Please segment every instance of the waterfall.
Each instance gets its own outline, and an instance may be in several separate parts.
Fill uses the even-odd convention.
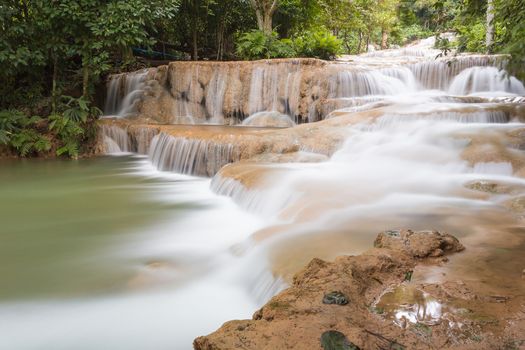
[[[284,113],[289,109],[289,113],[296,114],[297,105],[298,91],[300,87],[301,74],[299,65],[282,65],[261,65],[254,68],[252,72],[250,84],[248,104],[248,111],[250,115],[262,111],[278,111]]]
[[[386,68],[378,70],[358,71],[348,70],[340,71],[337,75],[335,81],[333,78],[330,84],[330,92],[329,96],[332,98],[357,97],[371,95],[394,95],[416,90],[416,84],[415,79],[411,71],[407,68],[403,67],[398,68]]]
[[[151,145],[152,141],[159,132],[159,130],[154,128],[138,127],[133,130],[133,132],[129,135],[132,146],[134,151],[140,154],[144,155],[148,155]]]
[[[455,111],[438,111],[427,113],[422,113],[410,115],[411,114],[388,114],[379,118],[374,126],[380,128],[384,128],[391,125],[416,121],[456,121],[462,123],[505,123],[509,122],[509,114],[503,111],[494,110],[494,111],[487,110],[489,111],[467,111],[463,112]]]
[[[210,187],[213,192],[220,195],[230,197],[243,209],[254,213],[258,213],[272,216],[276,212],[285,208],[287,204],[297,198],[296,194],[287,195],[281,192],[271,193],[273,191],[258,183],[258,188],[247,188],[241,181],[228,177],[218,173],[212,179]],[[273,196],[274,200],[267,200]]]
[[[206,99],[206,107],[208,114],[211,119],[212,124],[224,124],[223,106],[227,83],[227,71],[223,70],[215,70],[212,77],[207,90]]]
[[[500,56],[492,56],[476,55],[474,56],[462,56],[425,61],[413,64],[408,67],[412,70],[417,81],[426,89],[436,89],[446,91],[449,87],[453,78],[465,69],[478,66],[494,66],[501,69],[504,62],[504,57]]]
[[[500,92],[521,95],[525,95],[525,86],[518,80],[515,77],[509,76],[507,72],[494,67],[473,67],[464,70],[454,78],[448,90],[450,94],[461,95],[466,95],[483,92]]]
[[[124,152],[131,152],[132,149],[128,133],[125,129],[115,125],[108,125],[104,124],[100,126],[101,130],[101,133],[103,137],[106,151],[108,154]]]
[[[219,144],[212,141],[179,137],[175,137],[165,133],[160,133],[152,139],[149,153],[149,157],[152,163],[160,170],[202,176],[212,176],[221,168],[225,165],[240,159],[238,152],[233,144]]]
[[[177,124],[184,123],[226,125],[241,124],[244,119],[256,113],[274,111],[287,115],[298,124],[325,119],[332,111],[326,101],[341,98],[373,96],[377,99],[430,89],[454,93],[471,91],[467,81],[479,80],[483,74],[490,75],[495,70],[488,70],[484,74],[479,67],[504,68],[506,56],[499,55],[460,55],[436,59],[430,45],[433,38],[416,45],[401,49],[380,51],[358,56],[351,56],[346,60],[330,63],[312,59],[288,59],[245,62],[173,62],[166,66],[150,70],[112,76],[108,83],[108,90],[105,114],[123,117],[139,117],[152,122]],[[519,82],[515,78],[507,88],[500,82],[501,88],[510,89],[520,94]],[[473,70],[468,77],[466,72],[461,77],[457,76],[469,68]],[[464,87],[459,87],[458,78],[465,80]],[[481,81],[476,85],[481,88]]]
[[[104,110],[104,115],[109,116],[114,116],[125,117],[135,113],[136,111],[136,103],[143,97],[145,85],[145,81],[148,74],[148,70],[137,71],[139,72],[118,74],[110,77],[108,84],[106,102]]]

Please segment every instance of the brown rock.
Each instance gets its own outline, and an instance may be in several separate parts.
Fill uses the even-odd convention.
[[[195,339],[194,346],[195,350],[244,349],[320,349],[321,334],[332,331],[344,334],[343,343],[364,349],[387,348],[427,349],[444,344],[440,334],[429,338],[425,332],[425,339],[421,339],[417,332],[405,332],[390,321],[382,318],[370,311],[368,305],[372,305],[389,286],[401,284],[407,272],[413,270],[417,258],[429,257],[462,250],[463,246],[451,235],[430,231],[415,232],[408,230],[382,232],[377,239],[375,248],[359,256],[341,256],[333,262],[327,262],[320,259],[313,259],[306,268],[294,277],[292,286],[274,297],[264,306],[255,313],[252,320],[226,322],[218,331],[206,336]],[[334,291],[345,296],[350,302],[343,307],[323,303],[323,297]]]
[[[456,238],[449,234],[436,231],[425,231],[399,230],[391,230],[380,233],[374,242],[374,246],[378,248],[387,248],[405,252],[416,258],[439,257],[449,253],[458,252],[464,250],[464,247]]]

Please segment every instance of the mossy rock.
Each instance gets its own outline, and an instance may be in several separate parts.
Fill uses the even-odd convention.
[[[349,301],[345,294],[341,292],[337,291],[334,291],[324,295],[323,299],[323,303],[326,304],[346,305]]]
[[[361,350],[358,346],[349,341],[343,333],[337,331],[331,330],[332,331],[327,331],[322,334],[321,339],[321,345],[324,350]]]

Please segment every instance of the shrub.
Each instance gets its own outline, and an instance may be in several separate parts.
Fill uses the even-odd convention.
[[[37,116],[29,117],[17,110],[2,110],[0,113],[0,144],[10,147],[16,150],[19,155],[23,157],[37,153],[43,153],[49,151],[51,148],[51,143],[49,139],[39,133],[35,128],[36,124],[42,121],[42,118]]]
[[[77,158],[82,146],[89,146],[91,141],[95,140],[95,125],[94,120],[102,113],[99,109],[92,106],[82,98],[75,98],[67,96],[62,96],[56,112],[46,119],[36,116],[30,117],[18,110],[0,110],[0,145],[5,145],[16,151],[22,157],[49,152],[52,146],[52,141],[57,147],[56,156],[67,155],[72,158]]]
[[[441,50],[441,53],[438,54],[436,58],[441,57],[447,56],[455,48],[453,43],[447,38],[442,38],[438,35],[435,36],[435,41],[434,48]]]
[[[96,119],[102,112],[97,107],[91,107],[89,103],[85,101],[83,97],[75,98],[68,96],[62,96],[58,110],[61,112],[49,116],[49,130],[55,133],[56,138],[59,142],[59,146],[56,153],[59,156],[66,154],[71,158],[77,158],[83,141],[90,141],[92,121]]]
[[[485,41],[486,31],[484,22],[478,22],[473,25],[465,26],[459,26],[458,29],[459,33],[458,44],[458,51],[477,52],[483,52],[486,50]]]
[[[412,25],[405,27],[400,28],[397,34],[398,34],[400,40],[398,44],[405,44],[417,40],[427,38],[433,35],[433,33],[431,30],[424,28],[418,24],[412,24]]]
[[[36,153],[39,154],[47,152],[51,149],[51,144],[50,140],[33,129],[22,129],[19,133],[13,134],[10,144],[16,149],[20,156],[25,157],[28,155]]]
[[[249,32],[244,33],[237,39],[236,48],[237,55],[241,58],[247,60],[278,58],[286,58],[295,56],[295,52],[292,45],[291,41],[286,39],[280,40],[278,38],[278,34],[274,31],[270,36],[259,30],[254,30]]]
[[[328,31],[323,29],[322,29],[311,32],[309,31],[303,33],[295,38],[293,41],[295,49],[299,56],[304,57],[308,57],[329,60],[335,59],[342,51],[342,42]]]

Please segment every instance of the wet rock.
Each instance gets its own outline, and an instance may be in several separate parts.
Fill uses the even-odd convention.
[[[427,264],[440,263],[442,259],[431,259],[435,255],[462,250],[463,246],[452,236],[430,231],[391,230],[379,234],[376,245],[385,247],[373,249],[357,256],[342,256],[330,262],[315,258],[300,272],[296,274],[290,287],[275,296],[248,320],[227,322],[218,330],[206,336],[197,338],[194,343],[195,350],[216,350],[243,349],[248,350],[271,349],[293,349],[297,350],[326,349],[409,349],[422,350],[448,348],[444,345],[451,340],[455,345],[454,349],[471,349],[486,350],[500,348],[505,339],[491,337],[483,347],[472,346],[469,334],[486,335],[496,327],[499,331],[507,326],[505,322],[496,323],[497,317],[488,308],[513,310],[520,300],[509,299],[505,302],[497,302],[502,298],[484,299],[457,281],[452,285],[441,284],[402,283],[408,272],[413,271],[422,256],[428,257]],[[328,301],[337,305],[345,299],[349,302],[345,307],[328,307],[320,303]],[[514,327],[521,330],[520,324]],[[475,317],[476,313],[483,317]]]
[[[347,297],[343,293],[336,291],[334,291],[324,295],[323,300],[323,304],[328,304],[345,305],[349,302]]]
[[[242,125],[246,126],[259,127],[274,127],[278,128],[283,127],[291,127],[295,126],[295,123],[288,115],[273,111],[265,112],[259,112],[252,115],[243,121]]]
[[[403,230],[395,231],[389,230],[379,234],[374,243],[375,248],[386,248],[406,253],[416,258],[435,257],[439,257],[449,253],[458,252],[464,250],[464,247],[456,238],[449,234],[436,231],[421,231]]]
[[[509,193],[510,191],[509,187],[508,186],[504,186],[493,182],[485,181],[474,181],[476,182],[471,182],[466,185],[467,188],[478,191],[483,192],[494,194],[500,194]]]
[[[508,200],[508,201],[504,203],[506,207],[512,211],[512,212],[525,215],[525,196],[521,196]]]
[[[321,345],[324,350],[360,350],[360,348],[348,340],[343,333],[336,331],[332,330],[323,333],[321,337]]]

